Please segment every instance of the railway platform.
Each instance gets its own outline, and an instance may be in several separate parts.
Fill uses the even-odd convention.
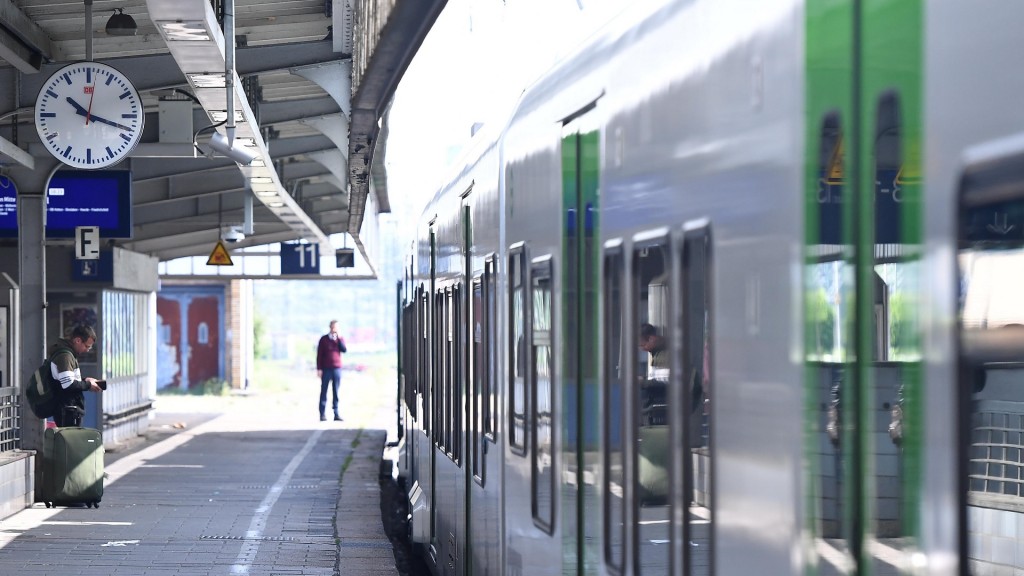
[[[0,522],[0,574],[127,576],[284,575],[398,575],[393,550],[381,520],[379,475],[389,431],[395,427],[393,397],[368,376],[347,374],[342,383],[342,422],[320,422],[316,407],[318,385],[305,375],[303,384],[275,394],[220,397],[198,396],[161,396],[147,435],[132,445],[106,453],[106,490],[100,508],[47,508],[40,502]]]

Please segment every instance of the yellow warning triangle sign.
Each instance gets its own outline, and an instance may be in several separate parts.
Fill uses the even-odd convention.
[[[213,266],[232,266],[233,263],[229,254],[222,241],[218,241],[216,245],[210,254],[206,264]]]
[[[844,145],[841,137],[837,142],[830,158],[827,180],[831,183],[842,183],[844,175],[843,168],[843,161]]]

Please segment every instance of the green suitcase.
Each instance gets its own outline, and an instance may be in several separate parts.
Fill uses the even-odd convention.
[[[98,430],[78,427],[47,428],[44,433],[43,466],[43,500],[47,507],[62,505],[84,504],[88,507],[98,507],[103,495],[104,467],[104,449],[101,434]]]

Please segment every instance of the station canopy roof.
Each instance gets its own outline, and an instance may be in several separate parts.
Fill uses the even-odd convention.
[[[368,261],[362,222],[390,209],[383,164],[387,108],[401,75],[444,5],[445,0],[396,0],[384,3],[349,0],[234,0],[235,66],[237,81],[233,93],[237,139],[256,157],[249,167],[210,151],[209,140],[215,132],[225,133],[229,93],[225,85],[224,3],[220,0],[0,0],[0,87],[0,169],[23,190],[41,190],[59,162],[40,144],[33,122],[34,105],[42,84],[53,72],[70,63],[87,60],[91,34],[91,59],[113,66],[126,75],[140,93],[147,113],[142,140],[127,160],[110,168],[132,170],[133,237],[115,242],[119,246],[165,260],[206,254],[227,229],[246,226],[247,212],[251,214],[252,234],[231,247],[238,248],[302,239],[328,246],[330,236],[347,232]],[[135,35],[123,35],[107,28],[125,20],[114,15],[122,11],[136,23]]]

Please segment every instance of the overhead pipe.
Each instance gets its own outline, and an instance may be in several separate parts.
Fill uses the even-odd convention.
[[[85,8],[85,22],[86,26],[85,43],[85,57],[86,61],[93,61],[93,12],[92,8],[93,4],[93,0],[84,0]]]
[[[225,74],[227,105],[227,121],[226,128],[228,145],[234,147],[236,126],[235,122],[234,99],[235,55],[235,43],[234,0],[223,0],[225,48]]]

